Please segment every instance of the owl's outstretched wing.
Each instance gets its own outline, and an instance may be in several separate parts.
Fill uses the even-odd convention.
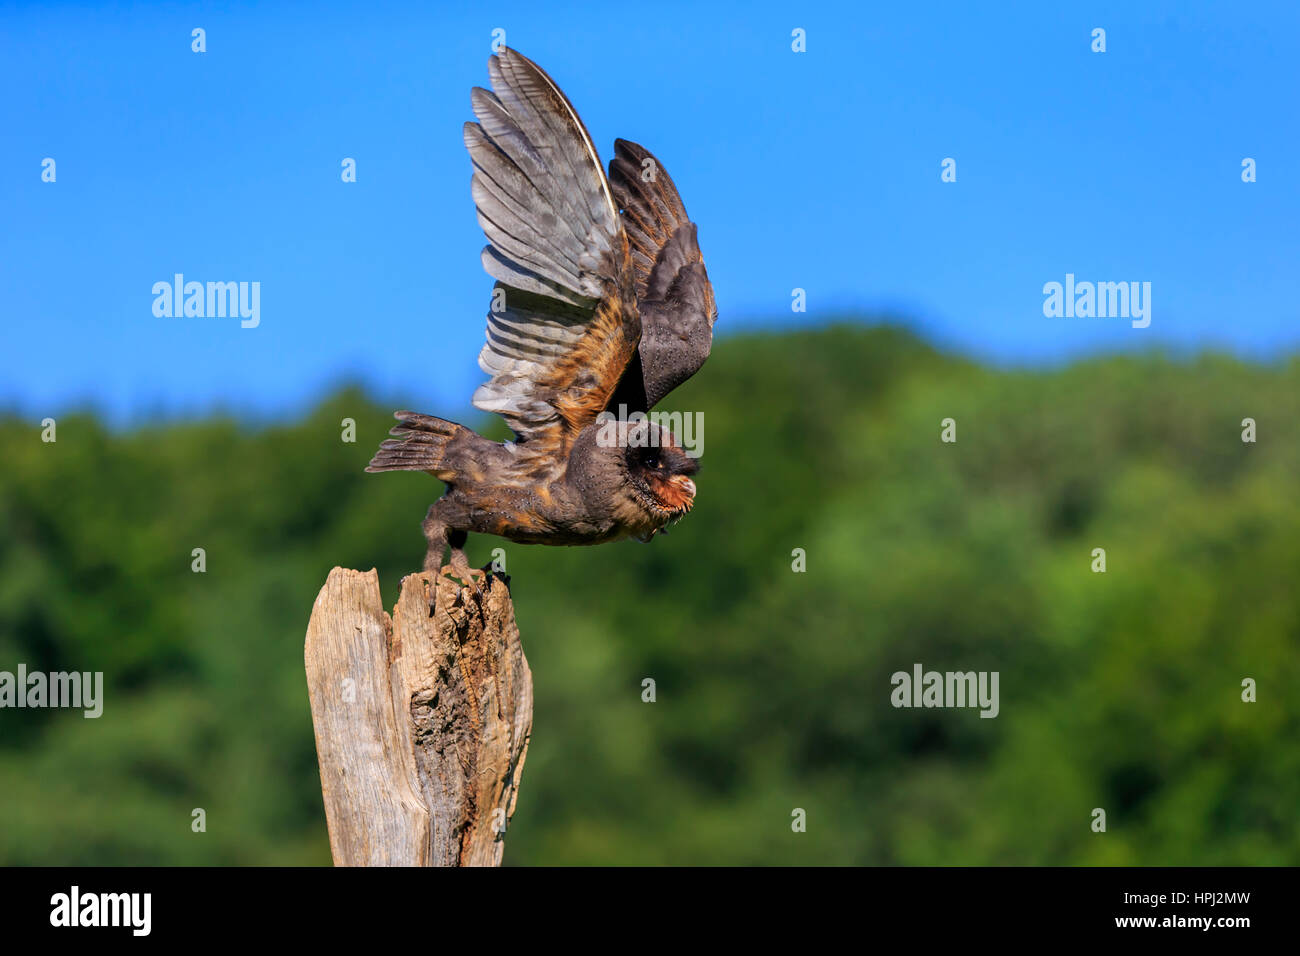
[[[648,411],[673,389],[692,376],[709,356],[717,311],[714,295],[697,241],[696,225],[690,221],[675,184],[657,159],[642,146],[621,139],[615,141],[615,156],[610,164],[609,181],[630,243],[642,329],[637,355],[611,403],[626,403],[630,410]]]
[[[489,241],[481,258],[485,269],[496,281],[479,366],[492,377],[475,392],[473,405],[502,415],[516,433],[522,453],[563,458],[577,433],[603,411],[634,355],[641,332],[631,251],[613,196],[590,136],[571,104],[547,74],[521,54],[506,48],[488,60],[492,91],[474,88],[471,105],[478,121],[465,124],[464,139],[474,165],[472,191],[480,223]]]

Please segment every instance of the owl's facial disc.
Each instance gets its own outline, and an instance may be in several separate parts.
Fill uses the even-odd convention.
[[[692,508],[697,489],[691,477],[699,468],[698,461],[685,454],[680,447],[665,445],[661,447],[629,448],[629,475],[644,503],[653,511],[668,519],[679,518]]]

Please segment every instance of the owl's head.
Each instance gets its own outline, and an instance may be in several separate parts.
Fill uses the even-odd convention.
[[[686,454],[670,431],[658,428],[659,444],[629,445],[625,452],[627,472],[633,491],[652,513],[662,513],[667,520],[679,518],[693,507],[696,486],[692,478],[699,470],[699,460]]]
[[[692,476],[699,471],[699,462],[687,454],[671,431],[645,419],[631,422],[608,420],[590,426],[579,436],[568,467],[568,480],[579,489],[591,513],[611,517],[623,533],[647,540],[667,525],[685,515],[693,507],[696,489]]]

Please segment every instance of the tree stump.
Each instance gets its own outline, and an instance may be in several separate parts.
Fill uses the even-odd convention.
[[[424,572],[403,578],[400,597],[391,617],[382,607],[377,571],[362,572],[334,567],[313,606],[305,643],[305,664],[330,844],[335,865],[499,866],[531,733],[533,682],[520,642],[506,578],[489,573],[480,597],[445,576]],[[429,617],[430,587],[438,587],[436,616]]]

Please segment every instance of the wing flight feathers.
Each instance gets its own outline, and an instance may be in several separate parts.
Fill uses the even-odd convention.
[[[698,244],[696,225],[690,221],[676,185],[657,159],[641,145],[620,139],[615,142],[615,156],[610,165],[610,183],[629,240],[643,334],[638,347],[639,360],[621,384],[612,402],[628,404],[631,410],[647,411],[699,369],[710,353],[713,327],[717,315],[716,302]]]
[[[539,453],[562,454],[577,432],[605,408],[636,349],[641,332],[630,246],[592,140],[574,109],[553,81],[528,58],[505,48],[488,62],[493,91],[474,89],[471,100],[477,122],[467,123],[463,135],[474,166],[471,188],[480,223],[489,242],[482,255],[484,269],[496,280],[479,366],[492,377],[473,395],[475,407],[503,415],[524,448]]]

